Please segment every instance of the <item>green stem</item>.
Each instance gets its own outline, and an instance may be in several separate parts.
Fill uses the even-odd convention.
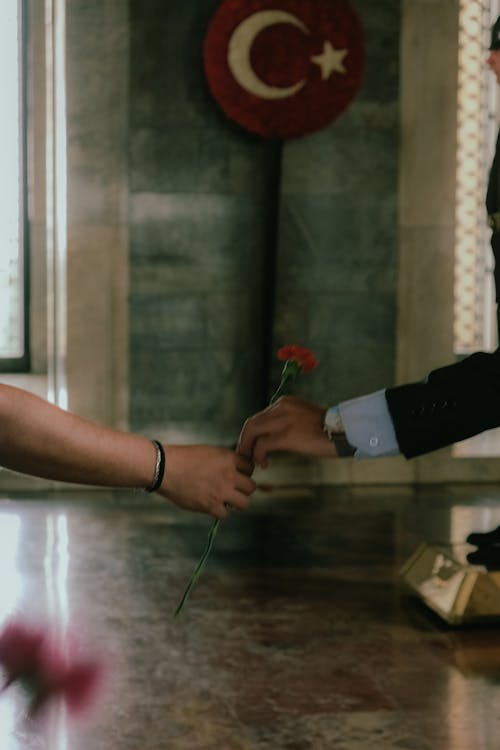
[[[283,377],[278,387],[274,393],[271,397],[268,405],[272,405],[279,397],[282,393],[284,389],[284,387],[288,379],[287,377]]]
[[[290,367],[290,362],[287,362],[284,367],[281,376],[281,380],[277,388],[270,398],[269,405],[271,405],[281,396],[288,381],[292,379],[296,376],[297,372],[296,368]]]
[[[192,574],[182,597],[175,611],[174,616],[179,615],[192,589],[196,583],[200,575],[212,548],[215,537],[221,519],[217,519],[212,526],[208,539],[206,547],[199,561]],[[280,384],[271,397],[269,404],[273,404],[279,397],[282,393],[287,382],[295,377],[300,371],[300,365],[292,360],[288,360],[285,364],[282,371]]]
[[[187,586],[174,614],[175,617],[179,615],[192,589],[196,583],[201,573],[207,559],[209,555],[220,523],[220,519],[216,519],[213,524],[210,532],[205,550],[202,555],[188,582]]]

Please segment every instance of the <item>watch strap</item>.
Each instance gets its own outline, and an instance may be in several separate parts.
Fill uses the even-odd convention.
[[[346,435],[339,408],[333,407],[326,412],[324,430],[327,434],[329,439],[335,446],[337,456],[342,457],[353,457],[357,449],[349,443]]]

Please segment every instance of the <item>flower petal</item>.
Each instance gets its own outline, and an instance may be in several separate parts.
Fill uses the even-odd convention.
[[[318,361],[309,349],[296,345],[287,345],[280,348],[277,353],[278,359],[281,361],[294,361],[299,364],[303,372],[307,372],[315,369],[318,365]]]

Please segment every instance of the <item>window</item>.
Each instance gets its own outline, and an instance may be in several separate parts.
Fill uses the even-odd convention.
[[[29,314],[26,197],[27,192],[26,167],[26,97],[25,72],[26,49],[23,18],[23,0],[3,0],[0,4],[0,90],[2,94],[2,116],[0,120],[0,352],[0,371],[6,372],[27,371],[29,367]]]

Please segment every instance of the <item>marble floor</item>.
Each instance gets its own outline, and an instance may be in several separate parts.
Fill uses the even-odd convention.
[[[0,624],[14,611],[31,618],[47,618],[69,626],[107,657],[110,668],[109,681],[93,716],[74,724],[58,709],[42,727],[26,722],[23,696],[11,688],[0,696],[0,750],[439,750],[484,750],[498,748],[500,737],[500,627],[450,629],[401,587],[397,571],[420,542],[461,542],[471,530],[488,530],[500,523],[500,489],[462,486],[421,488],[296,488],[256,497],[248,514],[233,514],[221,525],[211,558],[183,613],[176,620],[172,614],[205,543],[211,519],[189,514],[144,495],[92,492],[0,497]]]

